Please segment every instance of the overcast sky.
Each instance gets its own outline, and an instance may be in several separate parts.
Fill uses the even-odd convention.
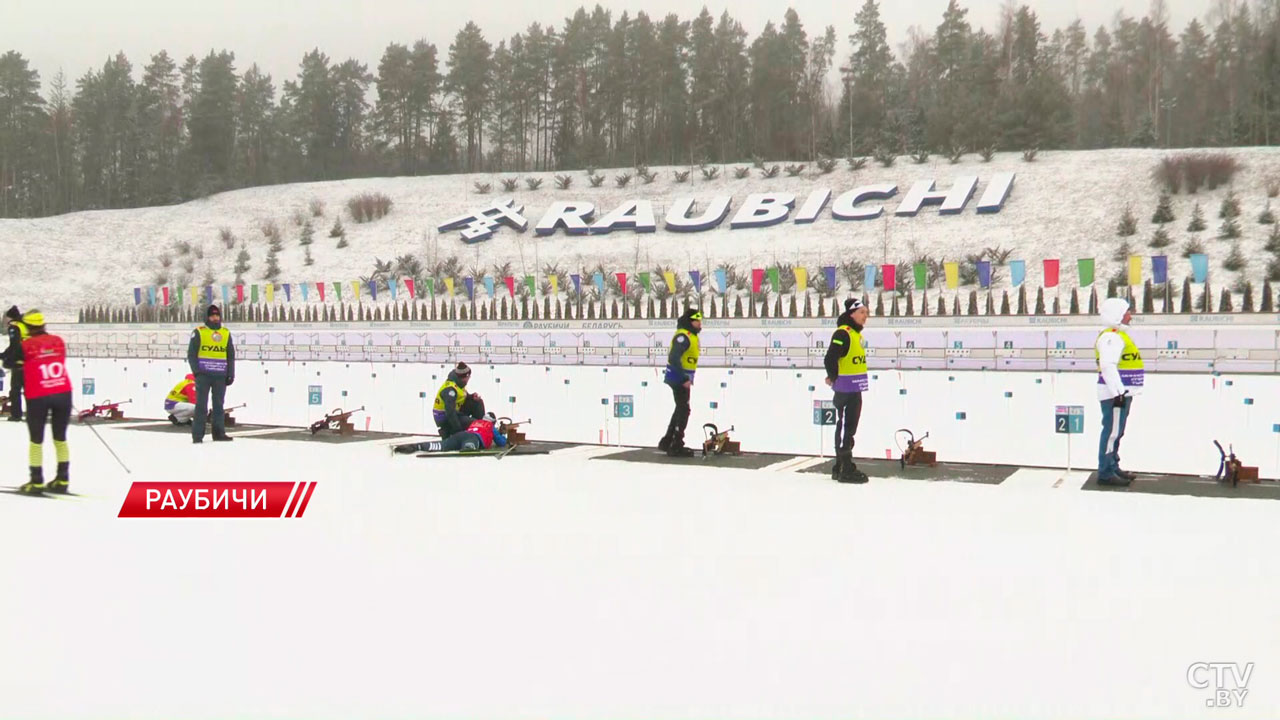
[[[119,50],[129,57],[138,75],[150,56],[163,48],[179,61],[189,55],[203,56],[211,49],[230,49],[236,53],[238,71],[255,62],[274,77],[278,89],[282,78],[294,78],[302,54],[316,46],[336,60],[354,57],[374,70],[386,44],[424,39],[440,48],[442,64],[453,36],[469,19],[478,23],[491,43],[521,31],[534,22],[558,25],[579,6],[595,6],[574,0],[363,0],[83,0],[0,0],[0,51],[17,50],[27,58],[46,83],[60,67],[71,82]],[[737,0],[706,4],[717,17],[728,6],[753,39],[768,20],[779,21],[788,6],[796,9],[810,36],[833,24],[840,40],[838,59],[849,54],[848,39],[860,0]],[[1092,32],[1099,24],[1110,24],[1118,10],[1137,17],[1146,13],[1151,0],[1024,0],[1038,13],[1043,28],[1049,31],[1081,18]],[[895,50],[913,24],[932,32],[948,0],[882,0],[881,7]],[[604,0],[599,3],[614,13],[645,11],[655,20],[673,11],[686,20],[696,16],[703,4],[686,0]],[[1176,34],[1192,17],[1204,17],[1212,0],[1166,0]],[[966,0],[971,23],[994,29],[1003,0]]]

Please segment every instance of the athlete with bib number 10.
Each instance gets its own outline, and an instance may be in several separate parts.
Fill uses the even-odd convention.
[[[39,310],[32,310],[23,315],[22,322],[28,327],[29,335],[22,343],[24,383],[24,392],[27,402],[26,418],[29,434],[29,463],[30,479],[17,490],[22,494],[39,495],[45,492],[67,493],[69,482],[69,452],[67,444],[67,429],[72,409],[72,386],[67,373],[65,343],[60,337],[47,333],[43,316]],[[52,432],[57,461],[56,477],[47,485],[43,481],[43,444],[45,425],[52,418]]]

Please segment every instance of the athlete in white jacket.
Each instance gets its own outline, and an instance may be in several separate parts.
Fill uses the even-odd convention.
[[[1128,333],[1131,314],[1128,301],[1121,298],[1109,298],[1102,303],[1100,314],[1106,326],[1095,342],[1095,353],[1098,369],[1097,393],[1102,412],[1102,424],[1098,463],[1098,483],[1105,485],[1128,485],[1135,475],[1120,469],[1118,451],[1120,441],[1123,436],[1134,397],[1142,393],[1145,377],[1140,351]]]

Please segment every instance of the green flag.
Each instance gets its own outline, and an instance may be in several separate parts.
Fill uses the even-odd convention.
[[[640,272],[639,275],[641,283],[645,291],[648,292],[650,291],[650,272]]]
[[[251,302],[256,303],[258,300],[258,286],[259,285],[255,284],[251,286]]]
[[[1092,285],[1094,281],[1094,258],[1087,259],[1079,259],[1078,264],[1079,286],[1084,287]]]
[[[343,281],[337,281],[332,284],[335,290],[336,299],[340,302],[341,301]],[[256,295],[256,288],[255,293]]]
[[[927,289],[927,267],[925,263],[915,263],[913,267],[915,286],[918,289]]]
[[[175,305],[179,305],[183,304],[183,297],[184,293],[182,288],[176,288],[176,292],[174,294],[173,292],[174,302]]]
[[[530,295],[537,295],[536,282],[535,275],[526,275],[524,281],[525,279],[525,284],[529,291]]]
[[[434,298],[434,278],[425,278],[424,281],[426,284],[429,294]]]
[[[767,275],[772,291],[779,292],[780,288],[780,279],[778,270],[776,267],[767,269]]]

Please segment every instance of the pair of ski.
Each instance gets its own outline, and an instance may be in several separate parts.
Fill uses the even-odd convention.
[[[18,487],[12,486],[0,486],[0,493],[39,498],[47,498],[56,499],[60,498],[71,499],[76,499],[87,498],[88,496],[72,492],[61,493],[51,492],[47,491],[41,494],[37,495],[21,492]]]
[[[419,458],[444,457],[473,457],[477,456],[490,457],[500,460],[515,451],[520,445],[510,445],[499,450],[451,451],[420,452],[415,455]],[[525,450],[518,454],[546,454],[550,451]]]

